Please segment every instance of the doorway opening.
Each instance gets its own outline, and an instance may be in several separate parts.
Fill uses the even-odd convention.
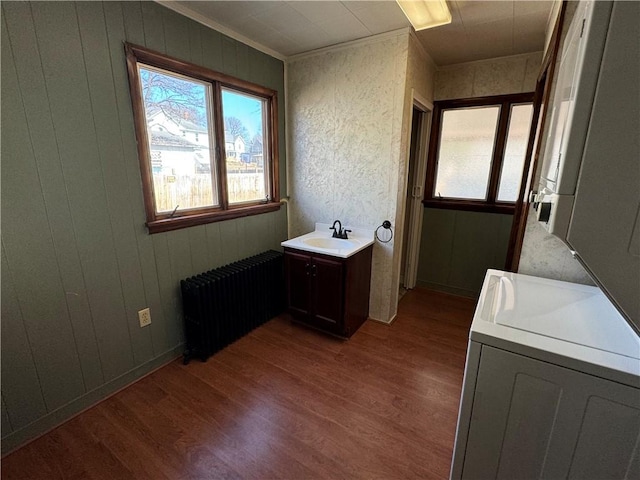
[[[400,286],[399,299],[408,290],[416,286],[423,215],[423,208],[422,204],[426,171],[426,163],[432,106],[428,103],[414,98],[412,113],[409,152],[407,170],[407,192],[405,200],[405,213],[403,229],[404,233],[402,243],[402,254],[400,266]]]

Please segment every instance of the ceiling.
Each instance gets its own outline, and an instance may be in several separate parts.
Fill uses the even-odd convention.
[[[223,27],[223,32],[266,48],[282,58],[337,44],[403,28],[410,25],[395,0],[363,1],[299,1],[164,1],[160,3],[211,26]],[[451,24],[417,32],[417,37],[436,63],[441,66],[471,61],[543,50],[547,22],[553,1],[480,1],[447,0],[453,17]]]

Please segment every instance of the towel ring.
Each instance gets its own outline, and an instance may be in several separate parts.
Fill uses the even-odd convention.
[[[375,235],[378,241],[382,243],[389,243],[393,238],[393,231],[391,227],[391,222],[387,220],[385,220],[375,231]],[[379,231],[381,227],[385,230],[389,230],[390,234],[390,237],[384,241],[381,237],[380,239]]]

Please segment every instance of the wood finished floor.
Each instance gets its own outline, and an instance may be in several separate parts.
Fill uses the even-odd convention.
[[[191,479],[236,478],[254,479],[361,478],[447,478],[450,466],[468,334],[474,306],[473,300],[418,289],[408,292],[401,301],[397,320],[390,326],[368,320],[349,341],[342,341],[293,324],[285,316],[272,320],[203,363],[194,360],[187,366],[175,361],[1,460],[2,478]]]

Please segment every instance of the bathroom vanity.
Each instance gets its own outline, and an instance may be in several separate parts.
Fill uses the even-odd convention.
[[[308,234],[283,242],[285,261],[285,270],[288,311],[296,321],[341,337],[350,337],[368,317],[373,241],[373,234],[363,230],[353,229],[348,239],[332,238],[328,224],[316,224],[316,230]]]

